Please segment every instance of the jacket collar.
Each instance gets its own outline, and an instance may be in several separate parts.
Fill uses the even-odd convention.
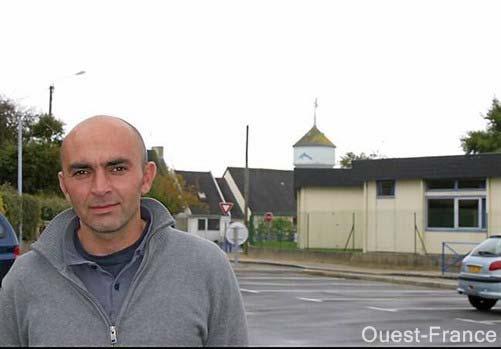
[[[64,246],[67,242],[68,235],[72,235],[78,223],[78,218],[72,208],[64,211],[54,218],[43,232],[38,241],[32,244],[31,248],[42,255],[59,270],[66,268]],[[148,198],[141,198],[141,207],[146,209],[151,213],[150,234],[152,235],[166,227],[174,225],[174,220],[172,216],[166,208],[161,203],[154,199]]]

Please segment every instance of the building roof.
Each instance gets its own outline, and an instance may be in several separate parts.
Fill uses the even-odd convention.
[[[262,215],[267,212],[271,212],[276,216],[296,216],[296,204],[293,183],[294,171],[286,170],[262,169],[257,169],[251,168],[249,171],[249,206],[253,214]],[[226,171],[229,171],[237,186],[242,195],[244,194],[244,174],[245,168],[235,167],[228,167]]]
[[[205,215],[221,215],[221,211],[219,207],[219,204],[222,200],[218,191],[214,178],[210,172],[206,172],[184,171],[176,170],[175,173],[182,176],[188,186],[193,186],[195,190],[195,194],[198,194],[199,201],[207,204],[207,208],[194,207],[190,207],[192,214]]]
[[[294,186],[296,190],[301,187],[316,186],[322,187],[341,186],[353,186],[362,185],[365,181],[391,179],[395,180],[416,179],[433,179],[476,178],[501,177],[501,153],[482,153],[484,154],[402,158],[363,160],[354,160],[351,169],[328,169],[294,168]]]
[[[243,212],[240,208],[228,184],[224,178],[216,178],[216,180],[224,198],[226,202],[231,202],[234,204],[232,209],[231,210],[231,217],[234,218],[239,219],[243,219],[244,217]]]
[[[362,186],[364,181],[356,175],[352,169],[304,168],[294,168],[294,187],[295,191],[302,187],[345,187]]]
[[[293,147],[304,146],[320,146],[331,147],[335,148],[336,146],[317,128],[315,124],[299,141],[295,143]]]

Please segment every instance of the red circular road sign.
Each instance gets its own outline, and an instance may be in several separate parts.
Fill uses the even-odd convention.
[[[264,220],[267,222],[271,222],[273,219],[273,213],[271,212],[266,212],[264,216]]]

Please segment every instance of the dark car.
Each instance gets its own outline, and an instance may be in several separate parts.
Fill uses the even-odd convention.
[[[17,238],[14,230],[8,220],[0,213],[0,285],[3,278],[7,273],[14,262],[16,258],[20,254],[20,250]]]

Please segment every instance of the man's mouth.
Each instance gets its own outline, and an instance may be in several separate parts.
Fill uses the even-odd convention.
[[[92,210],[99,211],[106,211],[111,209],[119,205],[119,203],[115,203],[113,204],[108,204],[94,205],[90,206],[91,211]]]

